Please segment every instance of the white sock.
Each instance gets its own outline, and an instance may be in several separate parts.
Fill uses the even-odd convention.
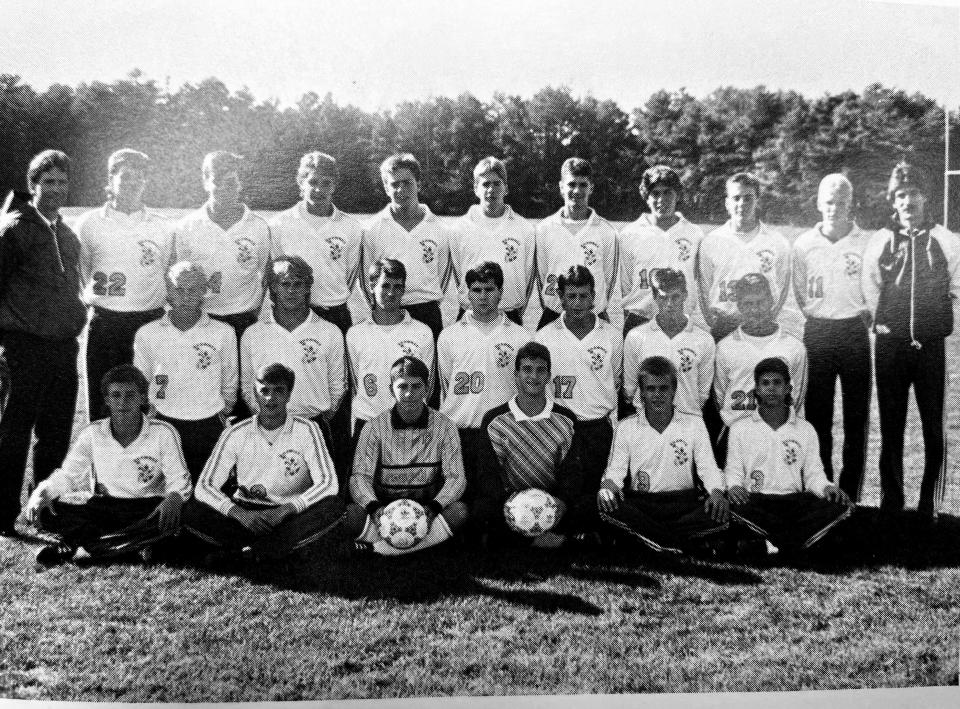
[[[368,515],[363,529],[360,535],[355,539],[359,542],[363,542],[375,544],[381,541],[381,538],[377,529],[377,526],[374,524],[370,515]]]

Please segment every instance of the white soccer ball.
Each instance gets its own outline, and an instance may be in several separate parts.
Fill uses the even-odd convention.
[[[532,488],[513,493],[504,504],[504,516],[509,527],[516,532],[527,537],[536,537],[554,527],[558,520],[558,507],[557,500],[547,492],[536,488]]]
[[[393,547],[400,550],[410,549],[425,538],[429,530],[429,524],[427,515],[423,507],[415,501],[408,499],[399,499],[392,502],[385,507],[378,521],[378,530],[381,538]]]

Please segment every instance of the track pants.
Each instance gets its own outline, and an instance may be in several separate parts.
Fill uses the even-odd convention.
[[[680,551],[696,540],[728,529],[729,523],[716,523],[704,510],[706,496],[701,491],[693,489],[654,493],[641,493],[625,491],[625,498],[616,511],[610,513],[600,512],[601,518],[621,531],[638,539],[656,551]]]
[[[749,501],[745,505],[731,506],[731,519],[766,539],[781,550],[793,551],[809,548],[823,538],[833,527],[851,514],[852,507],[831,503],[811,493],[796,493],[781,495],[751,493]]]
[[[163,497],[135,498],[130,499],[95,495],[84,504],[71,504],[56,500],[53,504],[55,515],[44,509],[40,521],[43,529],[56,533],[71,547],[83,547],[92,554],[106,555],[135,550],[156,542],[170,535],[159,531],[159,515],[152,514],[163,501]]]

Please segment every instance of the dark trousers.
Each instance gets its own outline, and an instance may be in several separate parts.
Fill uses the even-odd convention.
[[[238,362],[239,360],[239,343],[244,332],[248,327],[257,322],[260,309],[246,312],[224,315],[218,315],[210,314],[210,317],[214,319],[229,325],[234,329],[237,343]],[[239,395],[231,413],[237,419],[241,420],[250,417],[252,413],[241,395]]]
[[[152,514],[163,501],[163,497],[135,498],[118,498],[100,495],[95,495],[84,504],[71,504],[56,500],[53,504],[55,515],[46,510],[41,515],[41,527],[59,535],[65,543],[74,548],[83,547],[92,554],[106,554],[136,550],[171,535],[158,530],[159,515]]]
[[[325,433],[333,443],[331,454],[341,485],[349,478],[352,461],[350,457],[350,429],[352,402],[351,383],[348,378],[346,391],[341,399],[337,411],[329,422],[329,430]],[[311,305],[311,309],[319,316],[338,327],[344,335],[352,325],[352,317],[346,304],[326,308],[321,306]]]
[[[170,418],[157,413],[157,419],[164,421],[172,425],[178,432],[180,439],[185,461],[193,483],[195,485],[206,463],[224,430],[224,421],[218,414],[207,419],[193,420],[183,420]]]
[[[630,311],[626,311],[624,317],[623,334],[625,338],[629,331],[635,327],[646,323],[650,321],[650,319],[644,315]]]
[[[485,435],[484,430],[477,428],[463,428],[458,430],[459,434],[466,482],[466,490],[463,498],[465,502],[471,501],[478,490],[478,467],[483,439]]]
[[[944,339],[940,338],[923,341],[920,348],[913,347],[909,340],[881,335],[877,335],[875,343],[875,363],[881,438],[880,473],[882,493],[881,509],[892,512],[902,509],[904,504],[904,486],[903,452],[909,390],[912,384],[922,426],[925,452],[925,463],[918,508],[923,513],[930,514],[939,507],[944,497],[946,452],[944,440],[944,404],[946,380]]]
[[[35,482],[40,482],[61,465],[69,448],[78,390],[78,373],[77,368],[78,340],[50,340],[19,332],[7,331],[0,334],[0,339],[11,374],[11,389],[7,407],[0,425],[0,529],[12,527],[20,510],[20,498],[31,435],[37,436],[33,448],[33,477]]]
[[[680,551],[699,539],[726,530],[730,523],[717,523],[704,510],[706,496],[698,490],[690,489],[655,493],[640,493],[625,491],[625,498],[616,511],[609,513],[600,512],[601,518],[621,531],[639,540],[657,551],[669,550]]]
[[[101,379],[108,370],[119,364],[133,364],[133,345],[135,334],[140,327],[161,317],[164,313],[163,308],[138,312],[118,312],[95,307],[89,325],[86,350],[86,366],[88,393],[88,412],[91,421],[108,416],[109,412],[101,394]]]
[[[718,466],[723,469],[726,463],[728,444],[728,428],[722,418],[713,388],[711,387],[709,396],[702,410],[703,420],[709,436],[714,456]]]
[[[430,329],[433,335],[434,341],[436,341],[442,329],[442,316],[439,301],[428,301],[428,302],[404,306],[412,318],[426,324]]]
[[[542,314],[537,326],[537,330],[541,329],[546,325],[554,321],[560,317],[560,313],[549,308],[543,306]]]
[[[184,528],[202,540],[212,545],[238,551],[248,546],[255,555],[268,558],[281,558],[315,542],[341,523],[345,515],[344,501],[338,496],[332,495],[324,498],[301,513],[292,515],[265,535],[256,535],[241,523],[205,504],[192,499],[185,505],[182,518]]]
[[[838,486],[855,502],[859,499],[865,465],[872,377],[871,353],[868,331],[860,317],[840,320],[809,318],[805,324],[804,339],[808,357],[808,385],[805,402],[805,416],[817,432],[822,463],[828,479],[834,481],[832,458],[835,383],[839,377],[842,392],[844,433],[843,464]]]
[[[348,307],[345,303],[340,305],[328,307],[316,305],[311,305],[310,308],[315,314],[338,327],[345,336],[347,332],[352,325],[352,317]]]
[[[505,310],[503,311],[506,316],[517,325],[523,326],[523,312],[519,309]],[[466,311],[464,308],[460,307],[458,311],[457,319],[458,321],[462,318]]]
[[[574,429],[574,442],[578,448],[584,470],[583,494],[596,496],[600,486],[600,482],[605,471],[612,445],[614,430],[608,417],[587,421],[576,421]]]
[[[731,508],[731,518],[769,541],[781,550],[793,551],[810,548],[827,534],[833,527],[851,514],[853,508],[827,501],[810,493],[798,493],[779,495],[752,493],[748,503]]]

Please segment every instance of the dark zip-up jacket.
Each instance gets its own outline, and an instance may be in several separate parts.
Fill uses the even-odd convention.
[[[872,238],[865,251],[862,273],[862,285],[865,299],[874,314],[875,329],[878,333],[906,339],[917,345],[926,340],[948,337],[953,329],[953,299],[960,297],[960,237],[938,225],[929,225],[907,232],[895,218],[887,228],[879,230]]]
[[[52,340],[65,340],[78,337],[86,322],[86,308],[81,299],[80,243],[75,233],[60,218],[52,228],[30,202],[30,194],[11,191],[0,214],[0,332],[20,332]]]

